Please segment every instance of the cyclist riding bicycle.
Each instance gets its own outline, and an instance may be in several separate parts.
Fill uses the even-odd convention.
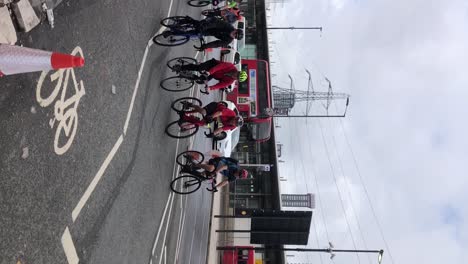
[[[213,135],[217,135],[224,131],[232,130],[243,125],[244,122],[242,117],[237,115],[234,111],[226,107],[226,105],[222,102],[211,102],[203,108],[199,106],[191,104],[187,105],[195,110],[184,112],[183,120],[190,122],[199,126],[202,126],[213,121],[213,120],[217,119],[222,124],[218,124],[218,128],[213,131]],[[200,119],[192,115],[190,115],[194,113],[201,113],[204,119]]]
[[[226,47],[235,39],[241,40],[244,36],[244,32],[240,29],[236,29],[229,23],[223,20],[217,18],[211,17],[204,19],[199,21],[187,16],[182,23],[189,24],[193,25],[194,29],[187,31],[181,33],[192,35],[212,36],[218,39],[218,40],[207,43],[200,46],[201,47],[194,46],[196,49],[201,51],[207,48]],[[172,28],[170,31],[166,31],[162,33],[165,38],[178,31],[176,28]]]
[[[174,70],[179,71],[190,71],[207,72],[210,74],[206,77],[200,77],[202,78],[206,78],[205,83],[206,83],[212,79],[218,80],[218,83],[207,87],[210,90],[215,90],[224,88],[230,85],[236,81],[242,82],[246,81],[248,77],[247,72],[243,71],[238,71],[236,67],[232,63],[219,61],[215,59],[212,59],[205,62],[198,64],[188,64],[180,66],[174,67]]]
[[[230,7],[226,6],[220,9],[217,9],[211,10],[205,14],[208,16],[216,16],[221,17],[227,22],[232,24],[233,23],[241,19],[242,17],[243,12],[239,9],[236,7]]]
[[[242,3],[243,0],[230,0],[230,1],[228,0],[227,3],[227,5],[226,6],[230,8],[236,7],[237,6],[241,3]]]
[[[248,176],[248,171],[244,169],[241,169],[238,160],[232,158],[226,157],[216,157],[209,160],[207,164],[199,163],[201,164],[197,164],[191,165],[196,168],[200,168],[209,174],[215,175],[220,172],[224,176],[228,178],[215,186],[217,188],[222,187],[226,185],[231,182],[233,182],[238,179],[246,179]],[[191,171],[191,168],[183,168],[182,171],[183,172]]]

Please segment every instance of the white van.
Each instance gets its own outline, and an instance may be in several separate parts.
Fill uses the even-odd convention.
[[[245,46],[246,30],[245,32],[246,25],[246,21],[245,17],[242,17],[242,18],[234,23],[235,28],[240,29],[244,32],[244,36],[241,40],[237,40],[237,45],[233,47],[235,48],[239,51],[241,51]]]

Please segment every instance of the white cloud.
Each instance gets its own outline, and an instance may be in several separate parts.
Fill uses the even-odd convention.
[[[467,112],[468,54],[465,49],[468,45],[468,9],[465,1],[403,1],[349,1],[331,11],[327,1],[315,1],[293,17],[288,16],[288,12],[277,8],[276,23],[283,25],[319,25],[324,27],[323,35],[309,32],[299,41],[294,32],[274,32],[278,52],[273,58],[281,67],[275,65],[278,76],[287,80],[287,72],[296,77],[296,87],[305,89],[306,81],[303,66],[313,70],[316,84],[321,83],[320,76],[322,71],[332,82],[336,92],[351,93],[351,103],[347,118],[342,121],[356,157],[377,215],[381,223],[395,263],[463,263],[462,250],[468,247],[468,229],[466,224],[468,216],[467,193],[468,183],[465,166],[468,155],[468,126],[465,121]],[[303,127],[303,122],[282,120],[290,130],[279,129],[286,162],[280,169],[289,179],[289,189],[295,188],[300,192],[317,192],[314,176],[319,183],[323,212],[317,208],[314,215],[319,231],[320,247],[326,246],[327,239],[322,219],[325,218],[331,239],[337,248],[353,247],[332,175],[332,168],[335,173],[357,246],[364,247],[363,236],[369,248],[380,248],[384,245],[354,164],[352,155],[343,136],[338,120],[320,120],[327,147],[322,140],[322,134],[318,120],[309,120],[308,130]],[[362,228],[362,235],[355,222],[343,176],[343,171],[352,185],[353,204]],[[334,263],[358,263],[356,258],[339,255]],[[452,208],[458,220],[454,222],[447,221],[447,208]],[[310,254],[309,261],[318,262],[318,255]],[[384,263],[391,263],[388,250],[384,257]],[[298,159],[307,157],[304,170]],[[301,142],[306,138],[310,140],[310,145]],[[309,242],[316,247],[314,238]],[[307,191],[303,180],[308,181]],[[342,162],[342,172],[338,156]],[[307,177],[302,176],[305,169]],[[367,260],[362,256],[363,263]]]

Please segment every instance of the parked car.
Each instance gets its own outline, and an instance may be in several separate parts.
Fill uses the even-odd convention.
[[[221,152],[223,156],[230,157],[233,149],[235,148],[239,141],[240,133],[240,126],[232,130],[222,132],[227,134],[225,138],[221,140],[217,140],[215,143],[216,149]],[[230,101],[225,100],[224,102],[226,103],[228,108],[232,110],[237,114],[239,114],[239,113],[235,105],[235,104]]]
[[[240,39],[242,40],[237,40],[237,46],[233,46],[239,51],[240,51],[245,47],[246,31],[245,32],[246,25],[246,21],[245,17],[242,17],[240,20],[235,22],[234,24],[235,28],[243,30],[244,34],[244,38]]]
[[[242,17],[241,19],[237,21],[232,24],[234,28],[239,29],[241,29],[244,33],[244,37],[240,40],[235,39],[228,45],[228,49],[229,48],[235,49],[239,51],[243,49],[245,46],[246,31],[245,30],[246,22],[245,17]]]

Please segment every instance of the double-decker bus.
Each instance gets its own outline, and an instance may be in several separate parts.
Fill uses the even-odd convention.
[[[227,99],[235,104],[239,112],[243,116],[252,140],[259,142],[267,141],[270,138],[272,118],[267,113],[268,109],[271,109],[270,83],[269,66],[267,61],[261,60],[241,59],[241,68],[248,73],[248,78],[245,82],[239,83],[231,92],[227,94]]]

